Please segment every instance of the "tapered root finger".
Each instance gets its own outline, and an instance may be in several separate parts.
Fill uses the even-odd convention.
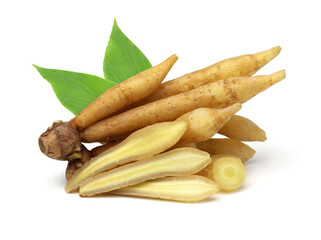
[[[134,106],[138,106],[161,99],[171,96],[186,92],[199,87],[213,82],[230,78],[234,77],[238,77],[251,76],[253,75],[264,66],[278,55],[282,48],[278,46],[271,49],[253,54],[248,54],[223,60],[206,68],[193,72],[177,78],[173,80],[162,83],[158,89],[149,96],[138,103]]]
[[[237,103],[228,107],[220,109],[208,108],[199,108],[187,113],[177,119],[182,120],[187,123],[187,129],[185,133],[180,140],[180,142],[195,143],[205,141],[210,138],[218,132],[230,119],[235,113],[241,109],[241,104]]]
[[[197,148],[204,151],[208,152],[212,157],[212,155],[221,154],[226,154],[233,155],[239,158],[244,162],[248,161],[250,159],[254,156],[255,152],[256,151],[244,143],[240,141],[233,139],[209,139],[209,140],[199,143],[197,143]]]
[[[258,126],[253,122],[247,118],[236,115],[235,115],[231,117],[231,119],[217,132],[229,138],[234,139],[241,141],[263,141],[267,140],[265,131]]]
[[[251,77],[241,77],[224,80],[219,81],[205,85],[185,93],[180,94],[159,100],[127,111],[118,115],[105,119],[94,124],[84,130],[81,134],[83,141],[88,142],[105,141],[108,137],[119,136],[158,122],[172,121],[186,113],[198,108],[206,107],[215,108],[224,108],[237,103],[243,103],[265,90],[277,82],[282,80],[285,76],[285,71],[281,71],[270,75],[266,75]]]
[[[178,58],[176,55],[172,55],[172,56],[162,63],[156,66],[146,70],[124,81],[109,89],[108,89],[93,102],[89,105],[82,111],[73,119],[71,121],[81,130],[102,119],[124,108],[129,105],[142,99],[146,97],[158,88],[160,84],[166,76]]]

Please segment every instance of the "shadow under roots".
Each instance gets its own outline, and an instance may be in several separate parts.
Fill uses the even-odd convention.
[[[65,173],[62,173],[56,176],[55,177],[52,181],[52,183],[53,185],[58,187],[60,188],[64,188],[67,182],[65,178]]]

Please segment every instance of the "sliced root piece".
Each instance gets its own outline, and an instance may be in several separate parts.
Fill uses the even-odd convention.
[[[193,175],[188,176],[172,177],[166,177],[158,179],[148,181],[135,185],[119,189],[111,192],[113,194],[132,196],[152,198],[185,202],[197,202],[201,201],[218,192],[220,188],[217,183],[205,177]]]
[[[81,182],[88,178],[100,173],[125,164],[142,159],[147,158],[162,152],[168,149],[177,143],[186,130],[186,123],[182,121],[175,121],[173,122],[167,122],[155,124],[136,131],[119,144],[110,148],[88,162],[74,173],[70,180],[68,182],[65,189],[68,192],[78,189]]]
[[[241,159],[232,155],[221,154],[217,154],[212,156],[212,162],[198,174],[209,178],[218,183],[223,191],[234,191],[240,187],[243,183],[245,179],[246,175],[246,171]]]
[[[79,192],[81,196],[91,196],[133,185],[149,180],[169,176],[180,176],[193,174],[201,170],[211,162],[211,159],[208,153],[194,148],[179,148],[160,154],[149,159],[143,160],[123,166],[95,176],[88,179],[82,183]]]

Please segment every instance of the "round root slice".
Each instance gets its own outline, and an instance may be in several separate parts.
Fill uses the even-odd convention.
[[[205,171],[207,172],[207,176],[211,179],[218,183],[223,191],[233,191],[239,188],[243,183],[245,179],[246,175],[246,170],[242,162],[239,158],[232,155],[218,154],[212,156],[212,163],[206,167]]]

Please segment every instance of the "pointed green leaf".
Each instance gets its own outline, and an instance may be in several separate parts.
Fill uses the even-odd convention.
[[[63,106],[76,115],[80,112],[106,90],[118,84],[104,79],[94,75],[61,70],[44,68],[34,65],[43,78],[47,80],[51,85],[57,97]]]
[[[117,24],[116,20],[114,20],[114,24],[106,50],[104,60],[103,67],[105,78],[115,82],[119,83],[153,66],[152,65],[143,53],[130,41],[120,29]]]

